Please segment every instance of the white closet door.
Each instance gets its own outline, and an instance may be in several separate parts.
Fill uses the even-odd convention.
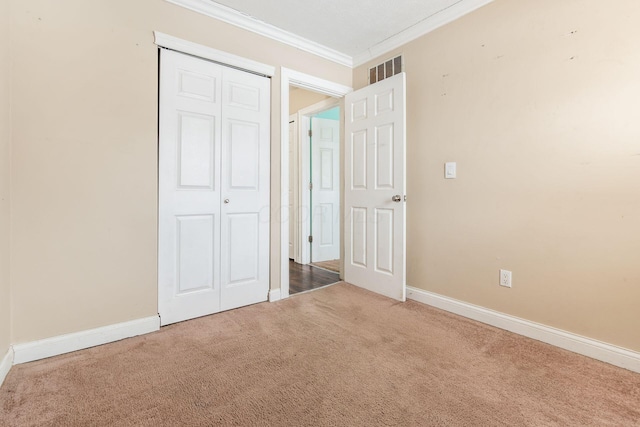
[[[159,250],[158,254],[159,310],[163,325],[220,311],[220,162],[221,85],[222,71],[219,65],[163,49],[161,58],[159,164]]]
[[[159,312],[164,325],[266,300],[268,292],[269,232],[269,144],[270,97],[268,79],[168,50],[162,50],[160,84],[159,193],[159,239],[158,260]]]
[[[312,210],[313,214],[312,221],[312,262],[319,262],[340,259],[340,155],[340,121],[321,118],[312,118],[312,150]]]
[[[222,197],[221,272],[222,276],[221,309],[225,310],[267,300],[269,287],[269,243],[270,207],[269,203],[270,183],[269,169],[270,161],[270,90],[269,79],[230,68],[223,67],[222,110]]]

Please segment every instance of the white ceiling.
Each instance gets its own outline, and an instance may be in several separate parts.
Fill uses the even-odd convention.
[[[292,33],[316,42],[348,55],[355,56],[393,36],[440,12],[461,0],[302,0],[279,0],[275,1],[255,0],[215,0],[219,3]]]
[[[215,0],[167,0],[281,41],[347,65],[356,66],[372,58],[383,54],[434,29],[446,24],[488,3],[493,0]]]

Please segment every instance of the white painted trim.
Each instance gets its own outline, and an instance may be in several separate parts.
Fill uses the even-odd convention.
[[[269,291],[269,299],[268,297],[269,302],[276,302],[282,299],[281,296],[281,289],[275,289]]]
[[[302,242],[301,227],[301,222],[302,212],[296,207],[300,206],[300,168],[301,156],[299,138],[300,140],[299,118],[297,113],[289,115],[289,125],[294,124],[294,134],[295,141],[288,140],[293,144],[293,148],[292,152],[294,159],[289,159],[291,164],[296,164],[294,172],[294,183],[288,182],[292,187],[293,201],[289,199],[289,203],[294,207],[293,212],[298,225],[294,230],[293,237],[289,234],[289,238],[293,245],[293,260],[297,263],[301,263],[302,256],[301,253],[304,247]],[[290,222],[292,217],[290,209],[288,218]],[[288,257],[291,259],[291,252]]]
[[[275,67],[206,46],[195,43],[172,36],[154,30],[155,44],[159,46],[185,53],[223,64],[228,65],[259,74],[271,77],[275,74]]]
[[[519,318],[471,304],[412,287],[407,287],[407,298],[468,318],[521,335],[540,341],[595,359],[636,372],[640,373],[640,353],[595,340],[558,329]]]
[[[281,299],[289,298],[289,258],[288,254],[289,234],[289,221],[288,214],[289,198],[288,194],[289,182],[289,89],[290,85],[340,98],[354,90],[350,87],[339,84],[307,74],[281,67],[280,78],[281,76],[280,89],[281,109],[280,113],[281,121],[281,175],[280,179],[281,197],[280,209],[281,243],[281,249],[280,253],[281,259],[280,282]]]
[[[7,352],[7,353],[4,357],[0,363],[0,387],[3,383],[13,364],[14,360],[14,352],[12,347],[10,347]]]
[[[465,15],[474,11],[492,2],[494,0],[462,0],[441,11],[424,19],[424,20],[353,57],[353,68],[357,67],[373,59],[386,54],[420,37],[460,18]]]
[[[14,360],[14,364],[19,364],[46,358],[96,346],[156,331],[160,329],[160,319],[158,315],[150,317],[79,332],[68,334],[22,344],[17,344],[12,347],[15,353]]]
[[[333,97],[340,98],[353,91],[353,88],[311,75],[297,71],[281,67],[281,74],[285,75],[291,85],[307,90],[324,94]]]
[[[313,54],[345,66],[352,67],[353,63],[352,57],[320,44],[291,33],[225,6],[206,0],[165,0],[171,3],[222,21],[271,39]]]
[[[311,116],[333,108],[338,107],[340,103],[339,97],[336,97],[327,99],[320,101],[317,103],[299,110],[298,113],[304,116]]]

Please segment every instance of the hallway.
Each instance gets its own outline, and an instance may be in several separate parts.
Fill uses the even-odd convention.
[[[304,265],[296,263],[290,259],[289,264],[289,272],[290,280],[289,291],[290,295],[319,288],[340,281],[339,274],[320,268],[314,267],[310,265]]]

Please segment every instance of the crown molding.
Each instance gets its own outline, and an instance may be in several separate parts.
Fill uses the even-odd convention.
[[[271,25],[245,14],[239,12],[231,8],[206,0],[165,0],[168,2],[208,16],[277,41],[291,46],[329,60],[344,66],[353,67],[353,58],[340,52]]]
[[[164,0],[168,2],[219,20],[310,53],[339,64],[353,68],[364,64],[369,61],[386,54],[416,39],[490,3],[495,0],[461,0],[451,6],[428,17],[420,22],[353,57],[313,41],[306,39],[223,5],[207,0]]]
[[[352,62],[354,68],[364,64],[369,61],[383,55],[449,23],[490,3],[495,0],[460,0],[460,1],[445,9],[436,13],[407,29],[370,48],[360,54],[354,56]]]

